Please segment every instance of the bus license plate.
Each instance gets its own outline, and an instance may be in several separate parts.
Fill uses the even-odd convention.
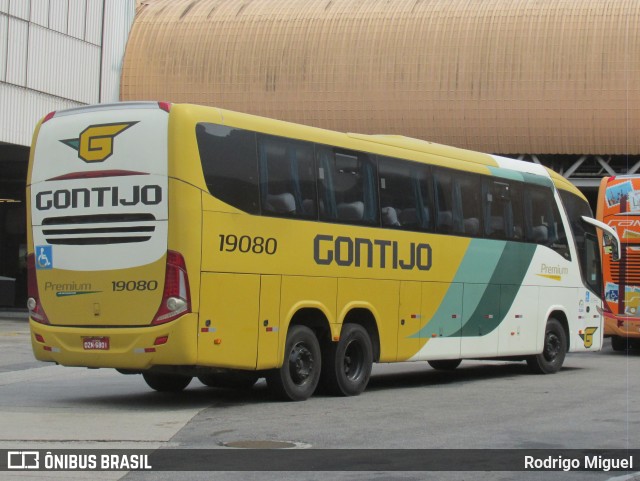
[[[83,337],[83,346],[84,350],[109,350],[109,337]]]

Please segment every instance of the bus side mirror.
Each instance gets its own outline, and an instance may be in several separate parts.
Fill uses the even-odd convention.
[[[620,252],[619,243],[616,243],[616,239],[607,232],[603,232],[603,242],[604,252],[611,255],[611,259],[614,261],[620,261]]]
[[[604,252],[611,255],[611,261],[620,261],[621,245],[620,240],[616,231],[606,224],[590,217],[582,216],[583,221],[592,225],[601,230],[603,234],[603,242]]]

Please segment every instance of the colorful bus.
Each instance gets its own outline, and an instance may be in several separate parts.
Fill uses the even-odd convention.
[[[598,351],[602,342],[600,254],[595,224],[615,237],[613,230],[594,220],[584,196],[564,178],[537,165],[399,136],[345,134],[203,106],[147,102],[100,105],[49,113],[35,131],[28,176],[29,220],[29,307],[33,349],[37,359],[65,365],[116,369],[125,374],[141,374],[152,389],[179,392],[195,377],[208,386],[247,387],[262,377],[279,398],[304,401],[319,387],[337,395],[357,395],[365,389],[374,363],[427,360],[435,369],[455,369],[463,358],[526,361],[535,372],[552,373],[560,370],[567,351]]]
[[[603,268],[605,295],[605,305],[604,316],[605,320],[604,335],[611,338],[612,349],[622,351],[636,345],[640,346],[640,177],[636,176],[603,177],[600,185],[597,208],[597,218],[616,230],[621,242],[620,261],[615,261],[605,249],[603,256]]]

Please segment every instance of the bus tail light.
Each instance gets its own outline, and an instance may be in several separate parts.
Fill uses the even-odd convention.
[[[28,292],[27,306],[29,311],[29,316],[35,321],[44,324],[50,324],[50,323],[40,301],[36,274],[35,255],[30,253],[27,257]]]
[[[159,108],[163,110],[168,113],[170,112],[172,104],[171,102],[160,101],[158,104]]]
[[[167,251],[167,257],[164,290],[160,306],[151,324],[156,325],[166,323],[174,320],[182,315],[191,311],[190,291],[187,271],[185,262],[183,257],[180,253],[173,251]]]
[[[52,119],[55,116],[56,112],[57,111],[54,111],[50,112],[43,118],[42,123],[43,124],[48,121]]]

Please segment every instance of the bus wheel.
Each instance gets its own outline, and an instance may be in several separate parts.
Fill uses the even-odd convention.
[[[247,390],[253,387],[253,385],[258,381],[258,374],[251,372],[222,372],[218,373],[211,373],[198,376],[198,379],[205,385],[209,387]]]
[[[321,353],[319,343],[313,331],[305,326],[292,326],[288,332],[285,347],[285,357],[282,367],[271,371],[267,377],[267,383],[270,390],[277,398],[294,401],[303,401],[310,397],[316,389],[320,378],[321,362]]]
[[[460,359],[453,359],[451,360],[438,360],[428,361],[428,363],[433,369],[445,371],[451,371],[456,369],[460,365],[461,361]]]
[[[555,373],[560,370],[564,361],[567,350],[567,345],[566,334],[560,322],[554,318],[550,318],[546,325],[543,352],[537,355],[527,358],[527,364],[534,373],[543,374],[550,374]]]
[[[162,392],[179,392],[185,389],[192,379],[192,377],[183,375],[151,372],[143,372],[142,374],[144,379],[148,386],[157,391]]]
[[[343,396],[355,396],[363,392],[367,385],[372,371],[373,353],[371,340],[365,328],[360,325],[348,323],[344,325],[339,342],[335,343],[330,343],[325,352],[322,375],[323,387],[331,394]]]
[[[630,344],[628,339],[624,337],[617,336],[613,336],[612,338],[611,336],[611,341],[612,349],[615,351],[626,351],[630,349]]]

